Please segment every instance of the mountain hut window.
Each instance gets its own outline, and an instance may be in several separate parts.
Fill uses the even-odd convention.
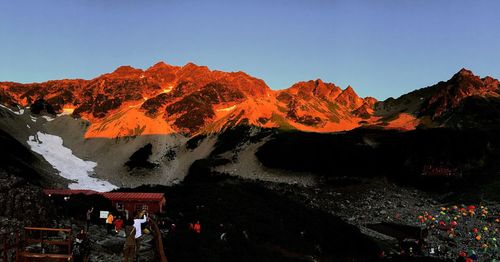
[[[135,206],[135,210],[138,211],[143,211],[141,210],[148,211],[148,205],[144,204],[136,204]]]

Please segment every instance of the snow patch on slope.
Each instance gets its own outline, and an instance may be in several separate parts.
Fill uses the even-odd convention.
[[[45,116],[42,116],[42,118],[47,119],[45,120],[49,122],[54,120],[56,118],[54,118],[47,116],[43,115]]]
[[[233,106],[225,108],[217,109],[216,111],[218,112],[225,111],[225,112],[233,110],[236,108],[236,105],[233,105]]]
[[[4,108],[17,115],[23,115],[24,113],[24,109],[19,107],[18,105],[18,111],[14,111],[8,107],[1,104],[0,103],[0,107]]]
[[[30,136],[27,142],[30,146],[31,150],[43,156],[53,167],[59,171],[62,177],[75,181],[74,183],[69,184],[69,188],[74,189],[89,189],[101,192],[109,191],[117,188],[116,186],[104,180],[96,178],[90,177],[89,174],[92,174],[97,163],[90,161],[85,161],[75,156],[69,148],[64,147],[62,138],[57,136],[39,132],[34,136]]]

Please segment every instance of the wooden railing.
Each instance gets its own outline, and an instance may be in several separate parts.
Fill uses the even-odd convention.
[[[157,258],[158,258],[160,262],[167,262],[167,259],[164,251],[163,240],[160,229],[159,228],[156,222],[152,219],[150,219],[149,222],[150,225],[153,230],[154,237],[155,243],[155,248],[157,252]]]
[[[24,227],[24,239],[20,244],[17,254],[17,261],[21,262],[30,261],[71,261],[72,257],[72,246],[71,229],[57,228]]]

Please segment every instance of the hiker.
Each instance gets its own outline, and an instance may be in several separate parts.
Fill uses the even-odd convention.
[[[114,218],[111,212],[110,211],[106,219],[107,233],[110,234],[111,234],[111,230],[113,229],[113,224]]]
[[[141,242],[142,238],[142,228],[141,224],[147,222],[148,220],[147,215],[144,210],[136,214],[134,221],[133,226],[135,229],[135,243],[136,245],[135,254],[138,262],[139,259],[138,258],[140,247]]]
[[[220,240],[223,241],[227,241],[227,236],[226,232],[222,233],[220,236]]]
[[[88,262],[90,253],[90,243],[85,232],[83,228],[81,228],[79,233],[77,235],[73,244],[73,258],[75,262]]]
[[[91,208],[87,210],[86,217],[87,227],[87,231],[88,233],[89,229],[91,221],[91,215],[93,211],[94,207],[91,207]]]
[[[478,257],[475,251],[473,250],[470,251],[466,254],[470,255],[467,257],[473,261],[477,261],[478,259]]]
[[[119,215],[115,221],[114,220],[115,232],[118,234],[121,230],[123,226],[123,221]]]
[[[200,221],[198,221],[194,224],[190,224],[190,229],[194,232],[198,234],[202,233],[201,232],[201,226]]]
[[[136,246],[135,235],[136,229],[134,226],[134,221],[132,220],[127,220],[126,223],[125,230],[125,234],[126,238],[123,250],[124,260],[124,262],[133,262],[135,258],[136,254]]]
[[[248,240],[249,238],[248,234],[246,230],[243,230],[242,233],[245,239]]]
[[[219,228],[220,240],[223,241],[227,241],[227,236],[224,226],[225,225],[221,223],[220,225],[219,223]]]

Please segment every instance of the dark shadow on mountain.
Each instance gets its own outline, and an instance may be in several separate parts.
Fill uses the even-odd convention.
[[[490,130],[468,129],[464,130],[440,128],[403,132],[373,129],[358,129],[343,133],[327,134],[296,132],[280,132],[262,146],[256,154],[259,160],[268,167],[300,172],[310,172],[326,179],[337,177],[373,177],[386,176],[401,184],[410,185],[429,190],[439,190],[446,191],[471,187],[483,181],[486,176],[482,175],[485,171],[496,168],[496,163],[499,155],[500,141],[497,130]]]
[[[145,168],[150,169],[156,167],[157,165],[149,161],[149,158],[152,154],[152,145],[153,144],[149,143],[144,146],[140,148],[131,155],[129,159],[125,164],[130,170],[132,170],[136,168]]]
[[[500,129],[500,98],[496,97],[489,97],[473,96],[464,99],[461,105],[447,115],[448,119],[446,125],[455,128],[489,128]]]

